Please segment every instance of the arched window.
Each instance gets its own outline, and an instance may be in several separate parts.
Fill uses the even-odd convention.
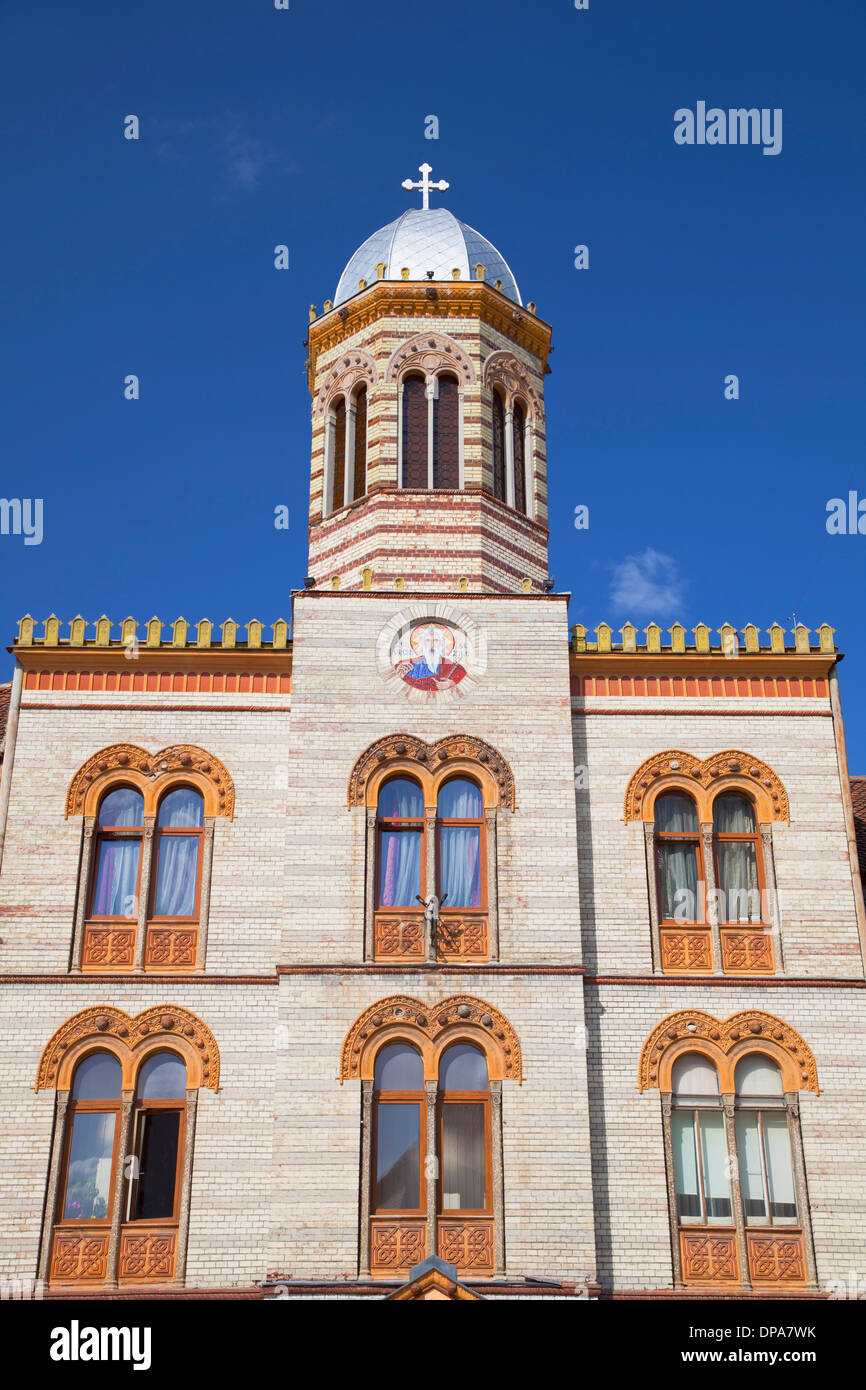
[[[492,414],[492,458],[493,490],[494,496],[504,501],[506,500],[505,415],[504,399],[500,391],[494,387],[492,394],[493,407]]]
[[[135,1158],[129,1192],[127,1221],[177,1221],[180,1195],[187,1076],[185,1062],[173,1052],[159,1052],[149,1055],[138,1072],[132,1150]]]
[[[773,1060],[759,1054],[749,1054],[738,1062],[735,1073],[736,1105],[735,1127],[741,1191],[746,1225],[776,1226],[797,1225],[798,1217],[788,1113],[785,1106],[780,1069]]]
[[[526,474],[525,470],[526,416],[524,408],[519,402],[515,402],[513,410],[513,451],[515,509],[526,515]]]
[[[335,511],[344,505],[344,500],[346,465],[346,405],[345,398],[341,396],[331,407],[330,423],[331,437],[331,488],[330,511]]]
[[[428,406],[424,376],[413,374],[404,378],[402,385],[403,415],[402,420],[402,487],[407,488],[428,489]]]
[[[437,805],[439,872],[439,896],[445,910],[473,908],[480,909],[485,906],[484,861],[485,856],[484,811],[482,795],[478,786],[468,778],[457,777],[443,784],[439,791]]]
[[[75,1071],[70,1100],[64,1168],[60,1188],[58,1223],[107,1222],[110,1218],[117,1154],[122,1077],[121,1063],[111,1053],[95,1052],[82,1059]]]
[[[718,1074],[712,1063],[701,1054],[685,1054],[675,1061],[672,1070],[671,1138],[678,1220],[683,1225],[729,1225],[733,1219],[724,1117],[720,1104]]]
[[[158,809],[155,852],[154,890],[151,916],[155,919],[174,918],[194,920],[197,916],[200,894],[204,816],[204,803],[200,792],[188,787],[179,787],[170,791],[162,798]]]
[[[432,485],[434,489],[457,489],[459,485],[459,387],[457,379],[448,374],[442,374],[437,381],[437,393],[434,399],[433,422],[433,474]]]
[[[660,922],[696,922],[703,919],[704,889],[704,876],[697,811],[693,800],[680,793],[666,793],[658,798],[654,807],[656,862]]]
[[[374,1161],[372,1175],[374,1213],[398,1212],[417,1215],[423,1212],[425,1205],[423,1182],[424,1171],[425,1101],[422,1062],[419,1052],[407,1044],[400,1042],[384,1046],[376,1056],[374,1079]]]
[[[99,809],[90,917],[106,919],[135,919],[138,914],[138,894],[141,869],[144,804],[142,794],[133,788],[122,786],[109,791],[102,799]]]
[[[350,500],[356,500],[364,496],[367,490],[366,472],[367,468],[367,389],[365,385],[360,385],[353,398],[354,410],[353,474]]]
[[[385,783],[379,792],[377,818],[378,840],[378,907],[417,906],[417,898],[423,894],[424,874],[424,802],[420,786],[409,778],[395,777]]]
[[[761,848],[753,804],[746,796],[736,793],[723,793],[713,801],[713,836],[717,882],[720,893],[721,917],[724,922],[746,923],[762,921],[762,903]]]
[[[456,1043],[443,1053],[439,1069],[441,1172],[440,1185],[440,1214],[485,1215],[492,1213],[492,1191],[490,1165],[490,1101],[487,1062],[484,1052],[469,1043]]]

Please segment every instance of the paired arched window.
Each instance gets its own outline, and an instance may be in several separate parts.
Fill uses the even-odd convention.
[[[711,1059],[699,1052],[677,1056],[671,1071],[670,1146],[681,1258],[685,1283],[750,1281],[756,1283],[805,1282],[804,1233],[790,1230],[800,1224],[793,1154],[799,1139],[796,1116],[786,1105],[780,1068],[772,1058],[756,1052],[741,1057],[735,1066],[733,1107],[723,1108],[717,1070]],[[696,1228],[719,1228],[709,1246]],[[786,1228],[781,1244],[771,1233],[776,1228]],[[734,1199],[732,1178],[737,1177],[740,1201]]]
[[[771,944],[768,937],[745,940],[731,932],[733,925],[760,927],[768,922],[770,907],[766,897],[761,838],[753,800],[739,791],[723,791],[712,800],[712,851],[704,842],[695,801],[683,791],[668,791],[657,797],[654,807],[654,836],[659,926],[704,925],[713,919],[724,927],[721,940],[725,967],[742,968],[748,961],[757,968],[772,968]],[[702,962],[709,967],[710,958],[708,945]],[[706,891],[711,874],[713,882],[711,895]]]
[[[436,1174],[436,1216],[492,1216],[490,1106],[487,1060],[482,1050],[469,1043],[459,1042],[446,1049],[440,1059],[437,1091],[436,1144],[439,1160],[431,1166],[427,1161],[426,1097],[421,1054],[406,1042],[387,1043],[376,1055],[373,1086],[374,1124],[371,1215],[423,1216],[427,1211],[427,1176]]]
[[[147,916],[149,920],[195,920],[200,898],[204,804],[201,794],[194,788],[183,786],[166,791],[158,806]],[[137,920],[139,913],[139,893],[142,872],[143,820],[143,796],[134,788],[121,786],[108,791],[100,801],[89,917],[90,921]]]
[[[411,778],[398,776],[385,781],[379,791],[377,813],[377,909],[418,907],[427,897],[427,857],[434,853],[436,894],[440,901],[443,930],[447,930],[449,916],[486,909],[486,841],[483,796],[479,787],[472,779],[458,775],[442,783],[437,794],[435,837],[428,843],[422,787]]]
[[[55,1230],[71,1223],[110,1223],[117,1191],[116,1173],[119,1156],[122,1070],[120,1062],[113,1053],[96,1051],[83,1058],[75,1070],[71,1092],[60,1199]],[[123,1175],[130,1181],[122,1198],[122,1222],[177,1221],[186,1087],[186,1064],[177,1054],[168,1051],[150,1054],[139,1069],[136,1080],[136,1093],[130,1151],[133,1158]]]
[[[98,814],[91,910],[90,917],[105,919],[136,919],[138,912],[138,899],[141,869],[144,822],[144,800],[140,792],[130,787],[118,787],[108,792],[101,801]]]
[[[429,379],[418,373],[408,373],[401,381],[402,403],[401,426],[401,484],[404,488],[429,489],[457,489],[460,485],[461,422],[461,396],[459,382],[455,374],[444,371]]]
[[[326,500],[326,513],[332,512],[363,496],[366,492],[367,430],[368,398],[366,385],[361,384],[350,396],[341,395],[332,401],[327,417],[328,493]]]

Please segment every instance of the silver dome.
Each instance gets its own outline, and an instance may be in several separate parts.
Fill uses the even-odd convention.
[[[341,275],[334,298],[335,307],[358,293],[358,281],[364,278],[369,286],[377,281],[377,264],[385,263],[385,280],[401,280],[401,270],[408,267],[410,280],[426,280],[430,271],[434,281],[452,281],[452,270],[460,268],[461,280],[474,280],[474,266],[478,263],[485,265],[485,278],[489,284],[501,279],[503,293],[518,303],[523,304],[515,279],[507,263],[500,253],[485,237],[443,208],[410,210],[369,237],[353,255]]]

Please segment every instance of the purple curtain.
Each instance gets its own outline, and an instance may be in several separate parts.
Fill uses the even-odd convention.
[[[380,873],[379,906],[417,906],[416,895],[421,894],[421,830],[403,830],[395,831],[382,829],[380,843]]]
[[[158,917],[183,916],[188,917],[194,915],[198,860],[198,836],[162,836],[159,845],[158,871],[154,915]]]

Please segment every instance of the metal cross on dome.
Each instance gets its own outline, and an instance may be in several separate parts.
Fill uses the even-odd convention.
[[[422,175],[422,181],[403,180],[402,188],[410,191],[416,189],[421,190],[423,201],[422,206],[424,210],[429,210],[429,194],[430,190],[446,191],[450,186],[447,181],[431,182],[429,176],[433,167],[425,163],[419,166],[419,171]]]

